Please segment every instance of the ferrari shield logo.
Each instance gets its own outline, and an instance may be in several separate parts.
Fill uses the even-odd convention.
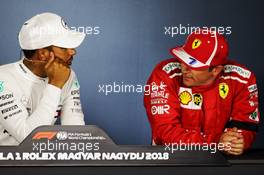
[[[221,98],[225,99],[227,97],[229,90],[229,86],[225,83],[220,83],[219,86],[219,94]]]
[[[201,44],[202,43],[201,40],[197,39],[195,39],[192,44],[192,49],[194,49],[198,48]]]

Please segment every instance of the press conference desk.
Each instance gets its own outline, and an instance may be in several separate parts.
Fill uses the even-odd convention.
[[[0,160],[0,175],[29,175],[33,174],[36,175],[43,174],[47,175],[52,174],[73,175],[86,174],[93,174],[97,175],[102,174],[120,174],[124,175],[131,174],[143,174],[141,175],[150,174],[154,175],[157,174],[194,174],[196,175],[201,174],[203,175],[208,174],[212,175],[225,174],[251,175],[260,174],[264,174],[264,149],[254,149],[256,150],[251,150],[241,156],[224,156],[220,153],[212,154],[207,152],[195,151],[181,152],[181,151],[170,154],[170,158],[168,160],[156,161],[138,160],[118,161],[113,160],[111,161],[88,161],[90,160],[74,161],[55,160],[51,161],[40,161],[30,160],[31,161],[16,160],[10,161]],[[91,143],[98,143],[100,146],[100,151],[92,150],[99,153],[110,152],[128,152],[155,153],[162,153],[166,152],[163,147],[140,146],[126,145],[115,145],[109,136],[101,129],[96,126],[85,126],[76,128],[76,126],[55,126],[57,127],[44,126],[36,129],[17,147],[1,147],[0,149],[3,154],[10,153],[16,154],[19,152],[22,156],[26,151],[26,153],[35,151],[32,146],[32,143],[45,142],[47,138],[41,138],[46,134],[55,133],[56,137],[50,138],[50,142],[58,143],[57,142],[69,143],[73,142],[77,143],[82,142]],[[70,140],[69,133],[89,133],[88,136],[82,135],[85,140]],[[64,133],[68,133],[68,137],[64,137]],[[86,140],[90,138],[96,138],[95,140]],[[55,150],[53,151],[58,153],[61,151]],[[97,138],[104,138],[103,140]]]
[[[193,166],[175,166],[177,167],[169,166],[158,166],[154,167],[152,166],[118,167],[112,167],[114,166],[106,167],[88,167],[84,166],[74,167],[1,167],[0,170],[1,174],[20,175],[23,173],[23,175],[36,175],[43,174],[47,175],[51,174],[66,175],[93,174],[97,175],[101,174],[105,175],[108,174],[115,175],[119,174],[126,175],[137,175],[135,174],[144,175],[149,174],[153,175],[174,174],[174,175],[179,174],[190,175],[188,174],[203,175],[207,174],[214,175],[222,174],[243,175],[252,175],[261,174],[263,175],[264,171],[264,150],[251,150],[248,154],[235,158],[228,158],[229,163],[230,161],[230,166],[219,167],[217,166],[205,166],[201,167]]]

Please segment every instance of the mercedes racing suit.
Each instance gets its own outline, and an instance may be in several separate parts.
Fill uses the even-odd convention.
[[[183,142],[184,143],[218,143],[221,136],[225,129],[236,127],[241,130],[245,143],[245,149],[249,148],[253,141],[257,130],[259,121],[258,100],[258,94],[255,76],[251,71],[236,63],[231,61],[224,65],[224,69],[216,79],[213,84],[205,86],[198,86],[190,88],[183,85],[180,63],[173,58],[160,62],[153,71],[147,83],[151,90],[145,92],[144,103],[150,124],[151,124],[153,142],[160,145]]]
[[[25,137],[30,134],[31,131],[37,127],[43,125],[54,125],[59,116],[62,125],[84,125],[84,117],[81,106],[79,91],[79,84],[74,72],[72,70],[69,78],[63,88],[63,89],[58,88],[48,83],[48,78],[41,78],[32,73],[23,63],[23,60],[17,62],[1,66],[0,67],[0,145],[17,145],[24,140]]]

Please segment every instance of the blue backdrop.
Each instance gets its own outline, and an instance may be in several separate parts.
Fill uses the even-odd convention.
[[[264,78],[261,73],[263,64],[262,56],[263,44],[263,14],[261,1],[253,0],[235,1],[225,0],[217,1],[199,0],[93,0],[2,0],[0,8],[0,19],[1,23],[0,32],[0,64],[5,64],[19,60],[20,50],[17,35],[23,22],[38,13],[45,12],[52,12],[63,16],[68,25],[88,34],[83,44],[78,48],[73,65],[81,86],[81,97],[86,123],[98,125],[106,131],[117,144],[149,144],[151,135],[150,128],[143,105],[143,92],[137,92],[107,93],[101,91],[99,86],[115,83],[121,85],[143,86],[155,65],[162,60],[170,58],[169,49],[184,42],[191,26],[212,26],[217,27],[225,33],[230,43],[230,58],[238,61],[253,70],[257,76],[260,95],[260,112],[263,113],[263,97],[262,93]],[[261,125],[255,147],[264,147],[264,130]]]

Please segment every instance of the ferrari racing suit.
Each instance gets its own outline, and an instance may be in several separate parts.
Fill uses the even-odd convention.
[[[245,142],[245,149],[249,148],[253,141],[257,130],[259,121],[258,100],[258,94],[256,80],[254,74],[246,68],[234,62],[229,61],[224,67],[224,69],[212,84],[204,86],[186,87],[182,82],[181,66],[179,62],[174,58],[160,62],[153,71],[147,83],[150,88],[150,92],[144,94],[144,103],[152,131],[152,135],[153,143],[160,145],[164,145],[170,143],[179,143],[180,141],[184,143],[218,143],[221,136],[225,129],[236,127],[241,131]]]

